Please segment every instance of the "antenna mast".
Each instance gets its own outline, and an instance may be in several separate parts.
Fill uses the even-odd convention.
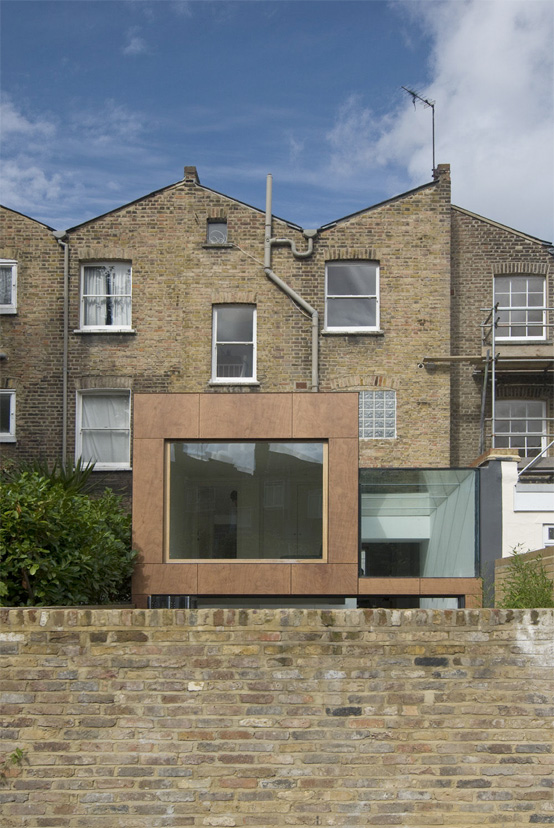
[[[435,101],[422,97],[415,91],[407,87],[403,86],[401,88],[405,90],[408,94],[412,96],[412,100],[415,108],[417,100],[421,101],[425,107],[430,107],[432,110],[432,169],[433,177],[435,177],[436,166],[435,163]]]

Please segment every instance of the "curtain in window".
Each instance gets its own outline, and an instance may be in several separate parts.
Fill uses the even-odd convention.
[[[129,394],[121,395],[82,395],[82,449],[81,453],[84,460],[106,463],[129,464]]]
[[[84,268],[83,300],[84,304],[84,326],[116,326],[121,327],[130,326],[131,320],[131,268],[126,264],[117,264],[108,266],[102,265],[88,266]]]
[[[12,303],[12,266],[0,266],[0,305],[8,305]]]

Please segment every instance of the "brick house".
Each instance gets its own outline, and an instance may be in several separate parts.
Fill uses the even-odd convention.
[[[479,567],[502,554],[501,538],[506,529],[506,486],[518,488],[517,472],[534,457],[533,483],[544,503],[551,490],[552,351],[553,259],[546,243],[450,205],[450,167],[440,164],[432,182],[311,232],[271,215],[270,188],[265,212],[200,185],[195,167],[186,167],[183,180],[61,233],[8,209],[2,209],[1,430],[4,458],[95,459],[97,482],[133,496],[134,543],[141,553],[132,588],[137,605],[177,602],[270,604],[296,601],[369,606],[470,606],[479,601]],[[554,517],[535,509],[537,531],[548,532]],[[499,326],[486,325],[487,313],[496,301]]]

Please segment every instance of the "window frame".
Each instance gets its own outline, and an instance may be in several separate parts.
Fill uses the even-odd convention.
[[[7,443],[12,443],[16,442],[16,394],[15,390],[2,389],[0,392],[0,396],[6,397],[10,400],[9,409],[9,422],[8,431],[0,431],[0,442]]]
[[[11,302],[0,304],[0,314],[12,315],[17,313],[17,274],[18,264],[17,260],[11,259],[0,259],[0,267],[11,267]]]
[[[504,312],[507,316],[507,323],[496,329],[496,340],[500,342],[537,342],[546,340],[547,330],[546,288],[547,284],[546,278],[540,274],[516,273],[512,274],[495,274],[493,285],[493,303],[495,307],[495,317]],[[542,306],[530,306],[528,300],[529,292],[529,284],[527,280],[525,293],[527,300],[527,305],[500,305],[496,309],[498,289],[499,279],[505,279],[510,281],[509,291],[510,299],[515,292],[512,287],[512,281],[516,279],[542,279]],[[539,335],[513,335],[509,332],[514,328],[523,328],[527,329],[541,327],[543,332]],[[542,311],[542,322],[529,322],[528,316],[530,311]],[[511,321],[512,312],[524,312],[527,320],[519,323]]]
[[[380,262],[376,260],[348,259],[339,259],[325,262],[325,312],[324,331],[332,333],[375,333],[380,332]],[[351,264],[362,265],[372,265],[375,269],[375,294],[331,294],[328,287],[329,275],[329,269],[336,265],[342,266]],[[375,299],[375,324],[362,326],[330,325],[328,321],[329,311],[329,301],[339,301],[342,299]]]
[[[212,305],[212,345],[211,378],[210,383],[220,385],[238,384],[243,385],[254,384],[258,384],[257,379],[257,306],[253,304],[236,302],[238,303],[217,303]],[[218,345],[252,345],[252,374],[244,377],[221,377],[217,375],[218,362],[217,364]],[[250,308],[252,312],[252,341],[224,340],[219,341],[217,337],[218,315],[223,309],[238,308]]]
[[[76,461],[82,459],[86,462],[94,462],[94,470],[105,471],[131,470],[131,389],[84,389],[77,392],[76,411],[76,423],[75,456]],[[82,457],[83,429],[82,425],[83,413],[83,399],[86,397],[126,397],[128,401],[127,416],[128,428],[114,429],[104,429],[111,432],[120,431],[127,431],[127,462],[120,461],[114,462],[103,460],[96,461]]]
[[[163,502],[164,524],[163,531],[164,563],[211,565],[215,563],[237,565],[267,564],[274,565],[288,565],[296,563],[307,564],[323,564],[328,562],[329,530],[329,446],[328,439],[315,440],[311,439],[290,438],[265,438],[257,440],[245,439],[164,439],[164,495]],[[235,445],[258,444],[302,444],[307,443],[320,445],[322,449],[321,478],[321,497],[318,502],[320,514],[316,518],[321,521],[321,552],[319,556],[261,557],[191,557],[171,555],[171,524],[172,500],[171,460],[174,447],[182,443],[195,444],[200,447],[231,444]],[[280,510],[286,506],[268,505],[265,501],[265,480],[261,476],[260,503],[260,512]],[[307,508],[310,508],[310,497],[308,493]],[[286,488],[286,481],[277,481]],[[241,523],[237,514],[238,525]]]
[[[385,388],[383,389],[370,389],[359,392],[359,440],[388,440],[397,439],[397,397],[396,390]],[[387,411],[386,404],[388,399],[392,399],[394,404],[394,433],[392,436],[383,434],[382,436],[372,435],[368,435],[364,433],[364,417],[366,405],[365,402],[370,394],[373,396],[373,402],[372,411],[366,412],[372,415],[372,427],[374,432],[378,427],[375,404],[378,395],[383,395],[383,421],[382,428],[384,432],[387,429],[385,415]],[[386,394],[393,395],[387,398]]]
[[[133,331],[132,324],[132,262],[128,260],[107,260],[87,261],[81,262],[80,269],[80,326],[79,330],[85,332],[112,332],[117,333]],[[85,324],[85,300],[92,296],[98,296],[122,298],[127,297],[130,303],[129,317],[129,321],[127,325],[115,324],[93,325]],[[85,272],[86,268],[96,268],[103,267],[107,269],[119,265],[128,266],[130,283],[130,292],[127,294],[85,294]]]
[[[496,401],[495,412],[495,420],[492,425],[494,432],[494,442],[496,448],[508,448],[524,452],[521,456],[526,457],[538,456],[546,447],[547,443],[547,403],[543,400],[513,398],[515,399],[501,399]],[[536,403],[541,404],[541,414],[537,416],[531,416],[527,413],[524,418],[511,413],[506,416],[499,416],[499,407],[505,404],[521,404]],[[541,420],[541,432],[532,431],[518,432],[511,431],[511,423],[516,420],[524,420],[526,424],[532,420]],[[533,453],[528,453],[527,439],[533,437],[540,437],[540,447],[530,447]],[[498,431],[497,425],[499,421],[507,422],[510,430],[504,433]],[[499,446],[499,438],[507,438],[508,446]],[[514,445],[513,442],[519,439],[524,445]]]

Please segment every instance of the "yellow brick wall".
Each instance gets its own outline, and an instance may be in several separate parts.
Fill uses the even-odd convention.
[[[394,825],[409,828],[543,825],[553,823],[552,694],[554,611],[304,610],[61,610],[39,609],[0,610],[2,754],[23,750],[22,765],[10,767],[0,792],[1,828],[130,828],[338,826],[345,828]]]

